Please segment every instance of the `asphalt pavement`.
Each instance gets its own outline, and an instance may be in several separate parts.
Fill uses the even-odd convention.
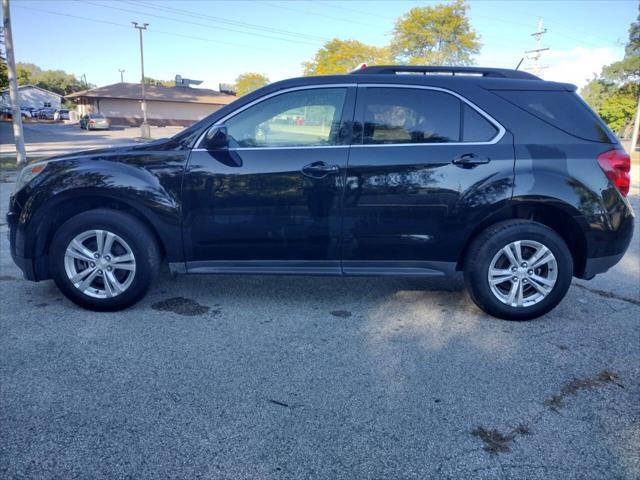
[[[79,128],[78,124],[43,122],[24,122],[23,131],[27,155],[31,158],[64,154],[77,151],[128,145],[145,141],[140,136],[140,129],[136,127],[120,126],[114,125],[108,130],[95,130],[89,131]],[[0,122],[0,159],[15,157],[16,151],[11,122]],[[154,127],[150,129],[151,137],[155,139],[172,136],[179,132],[183,127]]]
[[[638,227],[631,248],[619,266],[589,282],[576,279],[565,300],[550,314],[531,322],[506,322],[485,315],[471,303],[458,277],[442,282],[416,279],[219,276],[185,276],[173,279],[165,272],[147,297],[135,307],[119,313],[89,313],[68,302],[50,282],[26,282],[10,260],[4,216],[15,173],[0,173],[0,478],[121,479],[194,478],[229,479],[563,479],[640,479],[640,245]],[[630,196],[636,212],[640,211],[640,189],[636,180]]]

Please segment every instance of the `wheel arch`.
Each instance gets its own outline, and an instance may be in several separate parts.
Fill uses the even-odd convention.
[[[38,209],[36,213],[29,223],[32,227],[32,231],[26,237],[33,239],[30,245],[25,245],[25,254],[34,259],[37,280],[49,279],[48,264],[49,249],[54,235],[57,229],[68,220],[81,213],[99,208],[110,209],[126,213],[137,219],[149,230],[156,242],[163,258],[167,257],[172,240],[169,235],[160,227],[161,223],[155,218],[154,214],[144,207],[132,201],[126,197],[111,195],[107,193],[99,193],[93,192],[64,192],[50,199]]]
[[[525,198],[515,198],[506,206],[484,219],[471,232],[457,260],[456,268],[461,271],[464,267],[464,259],[471,244],[478,235],[487,228],[495,224],[506,220],[515,219],[531,220],[542,224],[552,229],[562,237],[572,254],[574,269],[574,276],[582,278],[585,272],[587,253],[587,238],[578,220],[580,214],[578,210],[571,206],[552,198],[542,198],[536,197],[535,199]]]

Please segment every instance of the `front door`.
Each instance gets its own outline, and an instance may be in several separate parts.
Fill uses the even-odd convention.
[[[460,253],[474,228],[493,211],[508,201],[512,192],[514,159],[512,137],[497,122],[458,95],[438,88],[414,86],[363,86],[359,87],[356,111],[357,132],[354,136],[345,182],[344,209],[343,270],[345,274],[395,274],[440,275],[454,269]]]
[[[355,89],[345,86],[319,86],[288,90],[266,97],[217,123],[226,127],[228,147],[208,149],[203,145],[191,152],[183,189],[184,221],[183,228],[187,271],[196,272],[312,273],[323,274],[340,274],[340,237],[342,184],[348,158]]]

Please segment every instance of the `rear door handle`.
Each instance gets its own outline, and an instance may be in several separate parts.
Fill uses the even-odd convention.
[[[462,168],[472,168],[478,165],[490,163],[490,157],[482,156],[471,153],[467,153],[453,159],[452,162],[453,164]]]
[[[318,179],[324,178],[331,174],[337,174],[339,171],[339,167],[336,165],[330,165],[321,161],[317,161],[319,162],[314,162],[305,166],[301,170],[302,174],[306,176],[311,178]]]

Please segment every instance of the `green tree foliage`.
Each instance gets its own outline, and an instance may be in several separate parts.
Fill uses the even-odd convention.
[[[144,81],[145,79],[145,85],[161,86],[168,87],[174,87],[175,85],[175,81],[173,80],[161,80],[148,77],[145,76]]]
[[[629,28],[629,40],[625,48],[625,57],[619,61],[604,67],[600,75],[593,78],[580,92],[585,101],[594,109],[615,133],[619,133],[632,122],[640,93],[640,12],[636,20]]]
[[[8,88],[9,83],[8,80],[8,69],[6,61],[2,58],[0,58],[0,89],[4,89]]]
[[[269,79],[264,75],[259,73],[251,72],[241,74],[237,77],[234,86],[235,91],[237,96],[242,96],[266,85],[269,83]]]
[[[400,63],[435,65],[468,65],[472,63],[472,56],[480,51],[480,45],[478,34],[471,28],[467,13],[468,6],[464,0],[455,0],[451,3],[424,7],[417,7],[412,9],[396,21],[390,48],[396,61]]]
[[[42,73],[42,71],[39,67],[34,64],[30,63],[16,63],[16,73],[18,85],[27,85],[34,84],[34,77],[35,77]]]
[[[318,50],[312,60],[303,64],[304,70],[304,75],[320,75],[341,74],[348,73],[362,63],[372,64],[376,63],[380,64],[389,63],[390,57],[388,49],[371,46],[355,40],[348,40],[332,39],[324,44],[324,46]]]
[[[89,88],[90,86],[73,75],[60,70],[43,70],[34,64],[28,63],[16,63],[16,73],[18,85],[33,85],[62,95],[66,95],[74,92]]]
[[[598,111],[599,114],[613,132],[619,132],[632,121],[637,105],[637,96],[630,92],[630,89],[619,89],[604,99]]]

